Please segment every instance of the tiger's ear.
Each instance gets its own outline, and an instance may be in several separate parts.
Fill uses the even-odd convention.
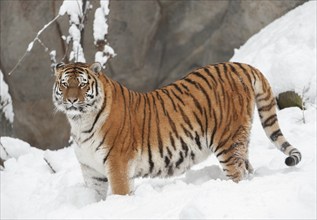
[[[56,76],[60,75],[58,73],[60,69],[64,66],[66,65],[62,62],[61,63],[57,63],[51,64],[51,69],[53,73],[54,71],[54,75]]]
[[[96,62],[92,64],[88,67],[97,75],[99,75],[102,69],[102,67],[100,63],[98,62]]]
[[[56,70],[57,70],[63,67],[64,65],[65,67],[65,63],[61,62],[59,63],[57,63],[54,68]]]
[[[54,65],[51,66],[53,67],[55,74],[56,74],[58,70],[60,70],[64,65],[65,67],[65,63],[61,62],[59,63],[58,63]]]

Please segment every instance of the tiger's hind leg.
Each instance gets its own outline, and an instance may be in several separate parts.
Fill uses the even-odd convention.
[[[241,131],[238,130],[233,137],[228,138],[226,141],[220,142],[214,153],[222,166],[224,172],[226,176],[235,182],[238,182],[244,179],[249,172],[249,174],[253,173],[253,168],[249,161],[248,156],[248,143],[249,129],[241,129]],[[225,142],[225,144],[221,143]]]

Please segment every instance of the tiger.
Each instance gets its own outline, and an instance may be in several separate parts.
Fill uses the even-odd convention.
[[[211,154],[215,155],[221,165],[225,178],[237,183],[253,173],[253,169],[248,157],[248,147],[254,110],[256,104],[262,126],[266,134],[276,147],[286,155],[285,164],[289,166],[296,166],[302,159],[301,153],[286,140],[280,129],[276,112],[276,101],[269,83],[262,73],[251,65],[235,62],[227,62],[209,65],[193,70],[183,78],[161,88],[145,93],[133,91],[106,76],[102,71],[101,63],[86,64],[77,62],[68,64],[60,63],[55,66],[55,82],[53,88],[53,102],[57,110],[66,114],[71,128],[71,136],[76,144],[74,151],[80,165],[84,181],[87,187],[95,189],[102,199],[106,198],[109,187],[112,194],[125,195],[133,193],[133,180],[138,177],[169,177],[182,174],[192,166],[207,159]]]

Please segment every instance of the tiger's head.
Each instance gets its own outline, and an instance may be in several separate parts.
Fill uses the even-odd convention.
[[[65,113],[70,116],[79,115],[96,111],[101,108],[104,97],[103,88],[101,81],[99,79],[100,75],[102,75],[101,70],[102,66],[98,63],[94,63],[89,65],[82,63],[78,63],[68,64],[60,63],[55,66],[55,75],[56,79],[53,88],[53,102],[57,110]]]

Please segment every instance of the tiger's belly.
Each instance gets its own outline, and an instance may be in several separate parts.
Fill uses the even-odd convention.
[[[153,149],[149,148],[139,156],[136,162],[135,171],[135,177],[165,177],[176,176],[182,174],[194,165],[203,161],[213,152],[203,143],[199,147],[193,140],[189,139],[181,143],[176,143],[175,148],[169,147],[164,147],[162,153],[156,148]]]

